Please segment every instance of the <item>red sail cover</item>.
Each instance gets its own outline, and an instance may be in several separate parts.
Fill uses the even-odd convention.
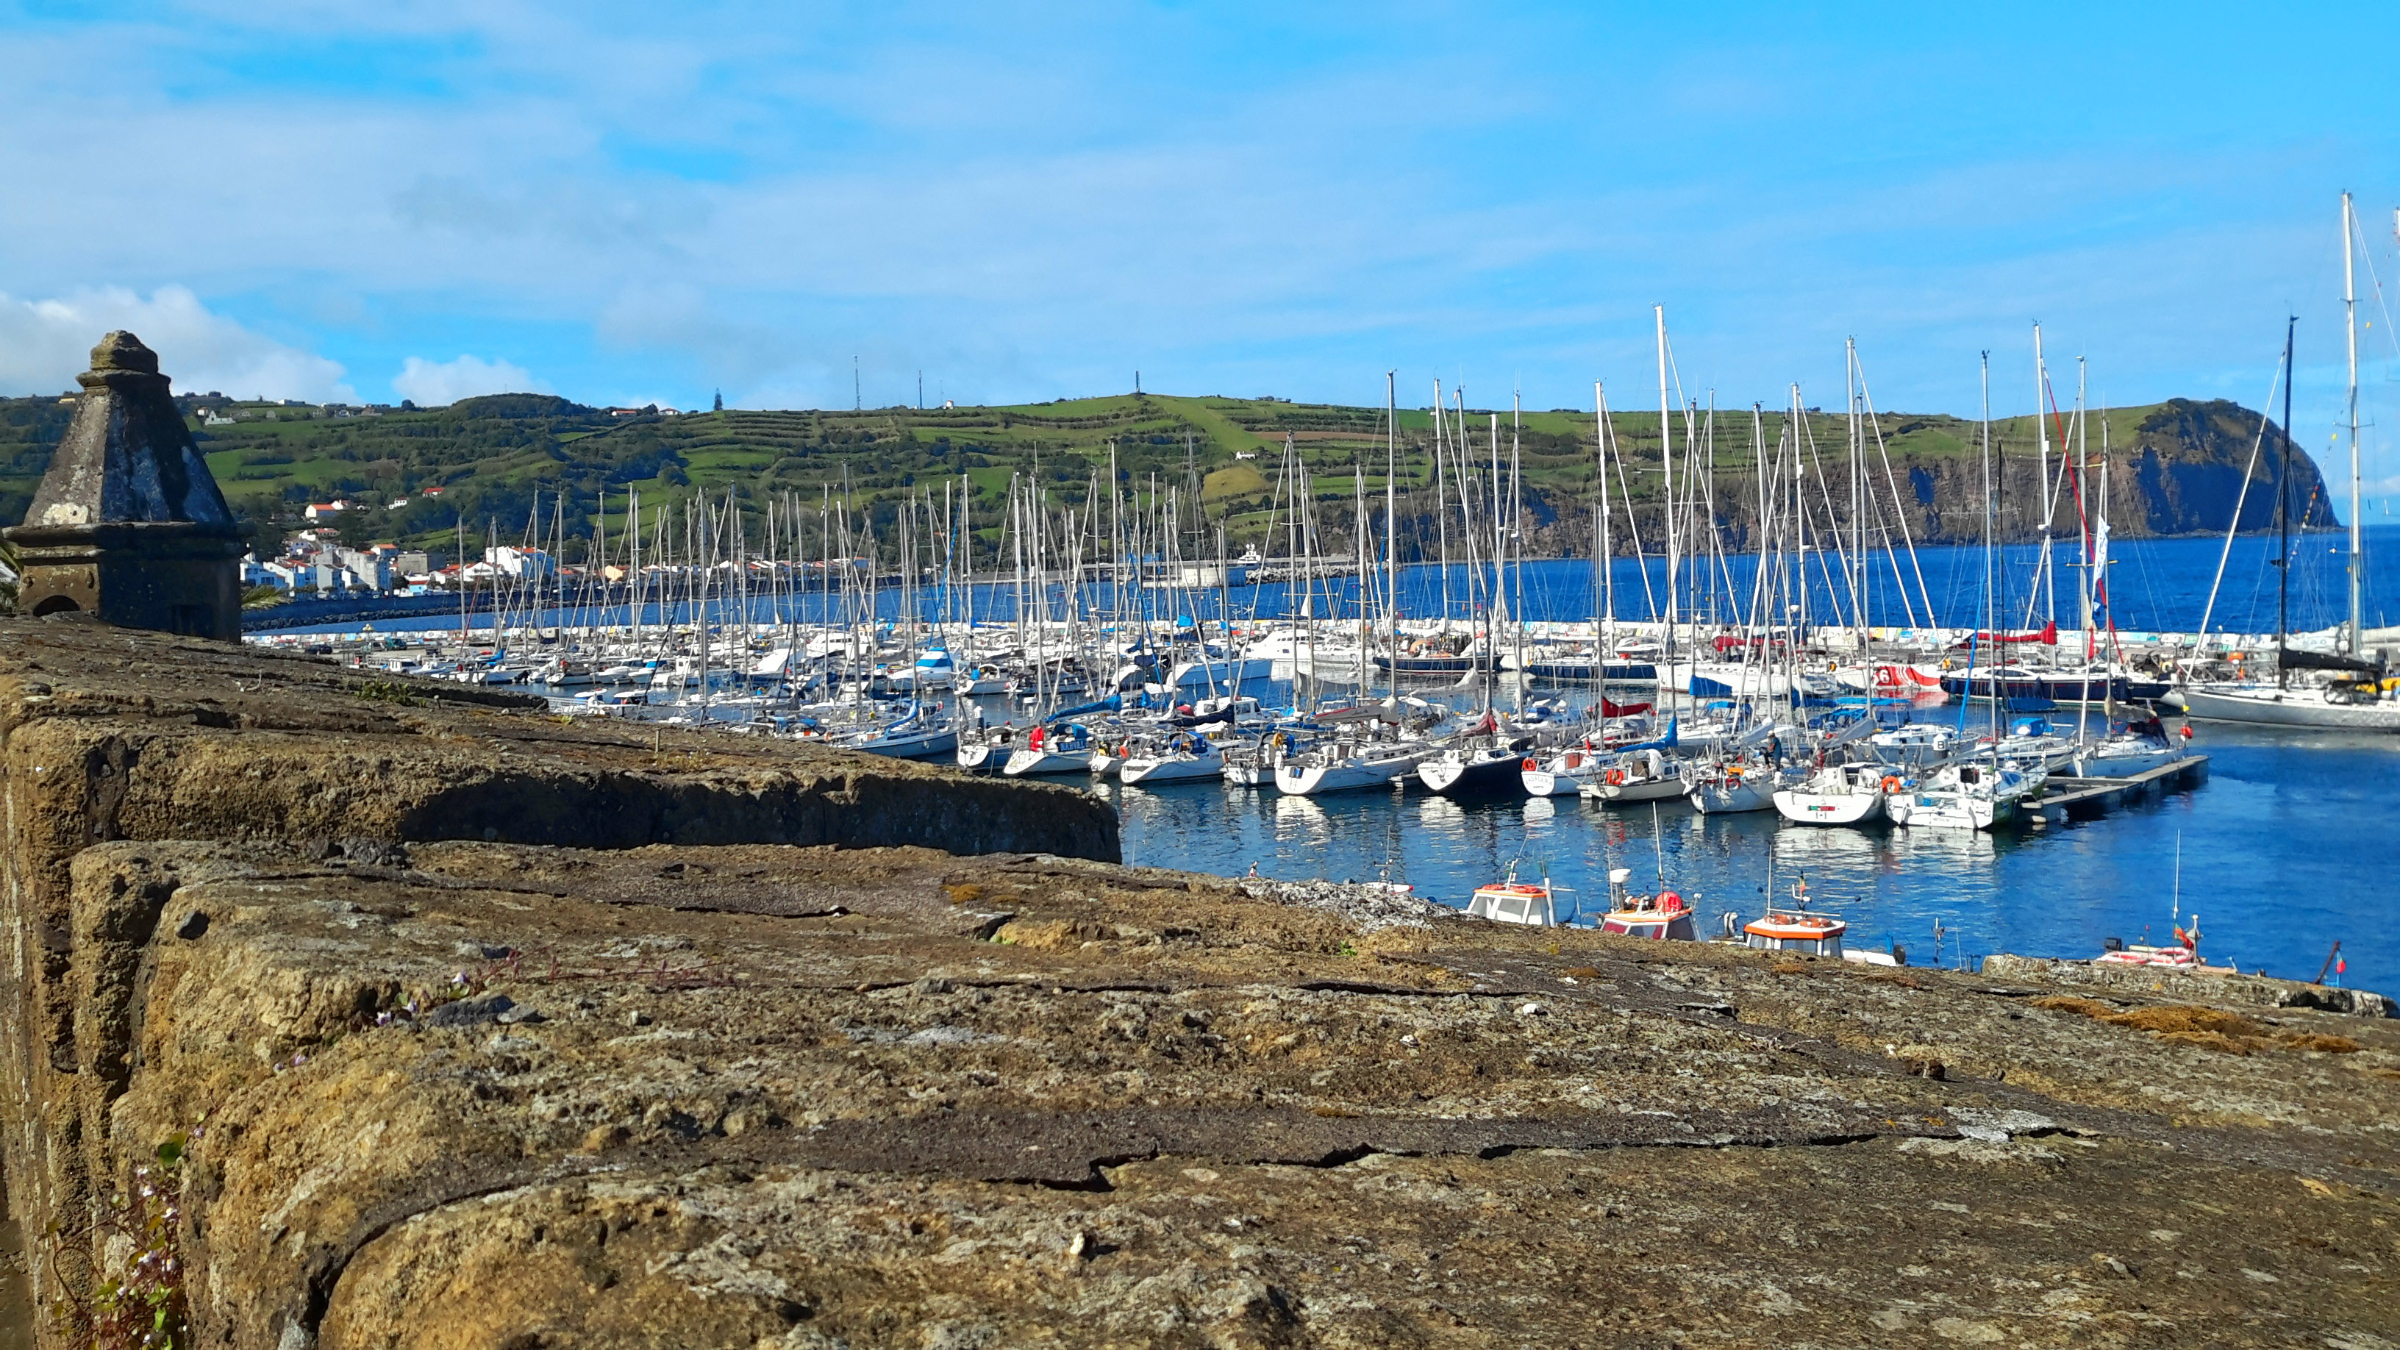
[[[1600,699],[1603,716],[1612,718],[1650,712],[1653,705],[1647,702],[1624,704],[1615,703],[1604,696]]]
[[[1994,644],[2021,643],[2036,643],[2055,646],[2057,642],[2057,627],[2053,620],[2038,632],[2017,634],[1978,632],[1974,635],[1976,642]],[[1968,645],[1960,642],[1961,647]]]

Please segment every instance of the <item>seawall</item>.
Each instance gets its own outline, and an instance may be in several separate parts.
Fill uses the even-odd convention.
[[[1829,962],[1715,946],[1500,927],[1366,889],[1251,883],[1117,866],[1112,817],[1089,796],[760,743],[558,722],[500,696],[369,680],[326,664],[72,625],[0,625],[0,933],[7,947],[0,1130],[13,1208],[30,1236],[44,1344],[112,1344],[113,1280],[173,1311],[194,1346],[336,1347],[1711,1344],[2371,1344],[2400,1337],[2382,1273],[2400,1256],[2400,1024],[2300,1007],[2209,1004],[2210,984],[2104,987]]]

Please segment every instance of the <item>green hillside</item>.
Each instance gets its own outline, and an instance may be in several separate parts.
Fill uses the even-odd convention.
[[[294,405],[225,403],[191,424],[228,499],[268,545],[303,525],[306,504],[340,497],[365,505],[339,519],[350,542],[389,540],[445,551],[462,526],[475,548],[490,529],[508,541],[522,536],[539,492],[544,532],[563,492],[568,535],[587,539],[598,522],[618,538],[628,491],[639,490],[646,520],[702,494],[735,492],[756,530],[770,499],[800,503],[810,523],[828,490],[874,521],[885,541],[902,498],[971,483],[979,535],[994,544],[1011,474],[1041,477],[1054,505],[1079,504],[1112,455],[1126,490],[1141,497],[1200,475],[1210,516],[1226,521],[1237,544],[1264,527],[1288,436],[1308,468],[1321,516],[1339,547],[1362,479],[1380,513],[1386,458],[1383,409],[1244,399],[1146,394],[1003,407],[618,415],[548,396],[500,394],[440,408],[350,415]],[[1535,548],[1569,554],[1587,545],[1595,420],[1589,411],[1528,411],[1517,435],[1505,410],[1497,413],[1501,459],[1520,446]],[[1948,416],[1883,414],[1879,425],[1918,538],[1963,536],[1968,484],[1980,502],[1976,425]],[[2138,470],[2126,448],[2153,447],[2153,461],[2241,462],[2255,419],[2230,405],[2177,403],[2109,412],[2108,441]],[[0,400],[0,520],[18,519],[73,409],[55,398]],[[1432,537],[1432,414],[1420,408],[1397,416],[1404,555]],[[1717,512],[1738,535],[1754,500],[1751,413],[1720,412],[1713,435]],[[1623,410],[1612,419],[1638,521],[1658,513],[1658,414]],[[2013,534],[2031,527],[2033,428],[2023,417],[1994,426],[2005,468],[2003,513]],[[1846,503],[1847,419],[1821,413],[1805,419],[1836,504]],[[2205,502],[2177,515],[2125,513],[2124,534],[2211,528]],[[1494,412],[1472,409],[1464,417],[1472,460],[1489,477]],[[2172,493],[2129,479],[2129,505]],[[1782,413],[1759,419],[1770,449],[1784,430]],[[1884,483],[1879,459],[1870,459],[1871,482]]]

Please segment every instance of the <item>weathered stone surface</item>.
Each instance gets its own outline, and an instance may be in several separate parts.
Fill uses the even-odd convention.
[[[2400,1024],[2303,1009],[2180,1007],[2159,991],[2083,989],[1493,925],[1324,893],[1045,857],[682,842],[615,849],[419,838],[396,850],[311,826],[293,839],[97,841],[59,826],[57,979],[74,994],[34,1127],[85,1176],[121,1185],[161,1139],[193,1135],[178,1181],[196,1344],[237,1346],[1706,1345],[2365,1345],[2400,1339],[2388,1272],[2400,1253]],[[30,789],[10,730],[10,809],[82,821]],[[13,1197],[38,1230],[61,1215],[57,1190]]]
[[[2397,1329],[2384,1300],[2400,1154],[2383,1123],[2400,1088],[2400,1027],[2310,1011],[2275,1015],[2274,1031],[2355,1034],[2362,1049],[2227,1054],[2031,1003],[2020,989],[1972,978],[1441,920],[1365,933],[1354,920],[1252,898],[1231,882],[897,850],[657,847],[611,852],[464,843],[417,845],[406,869],[310,862],[268,845],[109,843],[78,855],[71,886],[78,933],[151,932],[126,981],[88,980],[91,1001],[126,1000],[79,1039],[97,1172],[197,1126],[185,1192],[200,1344],[591,1345],[1903,1343],[2262,1344]],[[1932,1047],[1950,1071],[1933,1081],[1892,1058],[1891,1047]],[[107,1064],[139,1065],[111,1098]]]
[[[0,1149],[17,1206],[71,1213],[89,1201],[81,1158],[95,1092],[114,1093],[127,1075],[120,1054],[84,1055],[77,1046],[122,1042],[108,1012],[151,932],[155,909],[99,913],[84,930],[68,902],[67,869],[79,850],[109,839],[274,839],[309,845],[312,857],[380,858],[391,842],[463,837],[618,848],[670,841],[880,845],[933,843],[1114,859],[1116,819],[1104,802],[1066,789],[979,781],[943,770],[793,743],[642,728],[573,726],[540,714],[540,701],[338,668],[328,663],[145,632],[47,620],[0,623],[0,882],[0,949],[7,959],[0,999]]]

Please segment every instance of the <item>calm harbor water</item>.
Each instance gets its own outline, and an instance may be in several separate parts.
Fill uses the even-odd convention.
[[[1935,960],[1937,922],[1944,965],[1997,952],[2082,957],[2097,954],[2105,937],[2167,939],[2180,862],[2181,913],[2198,912],[2205,956],[2283,977],[2313,978],[2336,939],[2349,963],[2348,984],[2400,994],[2400,942],[2392,928],[2400,865],[2400,738],[2288,737],[2199,723],[2193,749],[2210,756],[2210,774],[2200,783],[2094,819],[2008,833],[1790,826],[1773,812],[1704,816],[1681,804],[1608,810],[1571,798],[1458,803],[1416,789],[1308,798],[1203,783],[1102,789],[1119,806],[1128,863],[1290,878],[1392,879],[1454,906],[1516,863],[1524,876],[1546,872],[1588,904],[1604,902],[1608,868],[1628,866],[1641,886],[1660,876],[1697,903],[1705,933],[1728,911],[1754,918],[1763,906],[1771,866],[1779,895],[1805,876],[1814,907],[1848,919],[1852,946],[1902,946],[1912,964]]]

